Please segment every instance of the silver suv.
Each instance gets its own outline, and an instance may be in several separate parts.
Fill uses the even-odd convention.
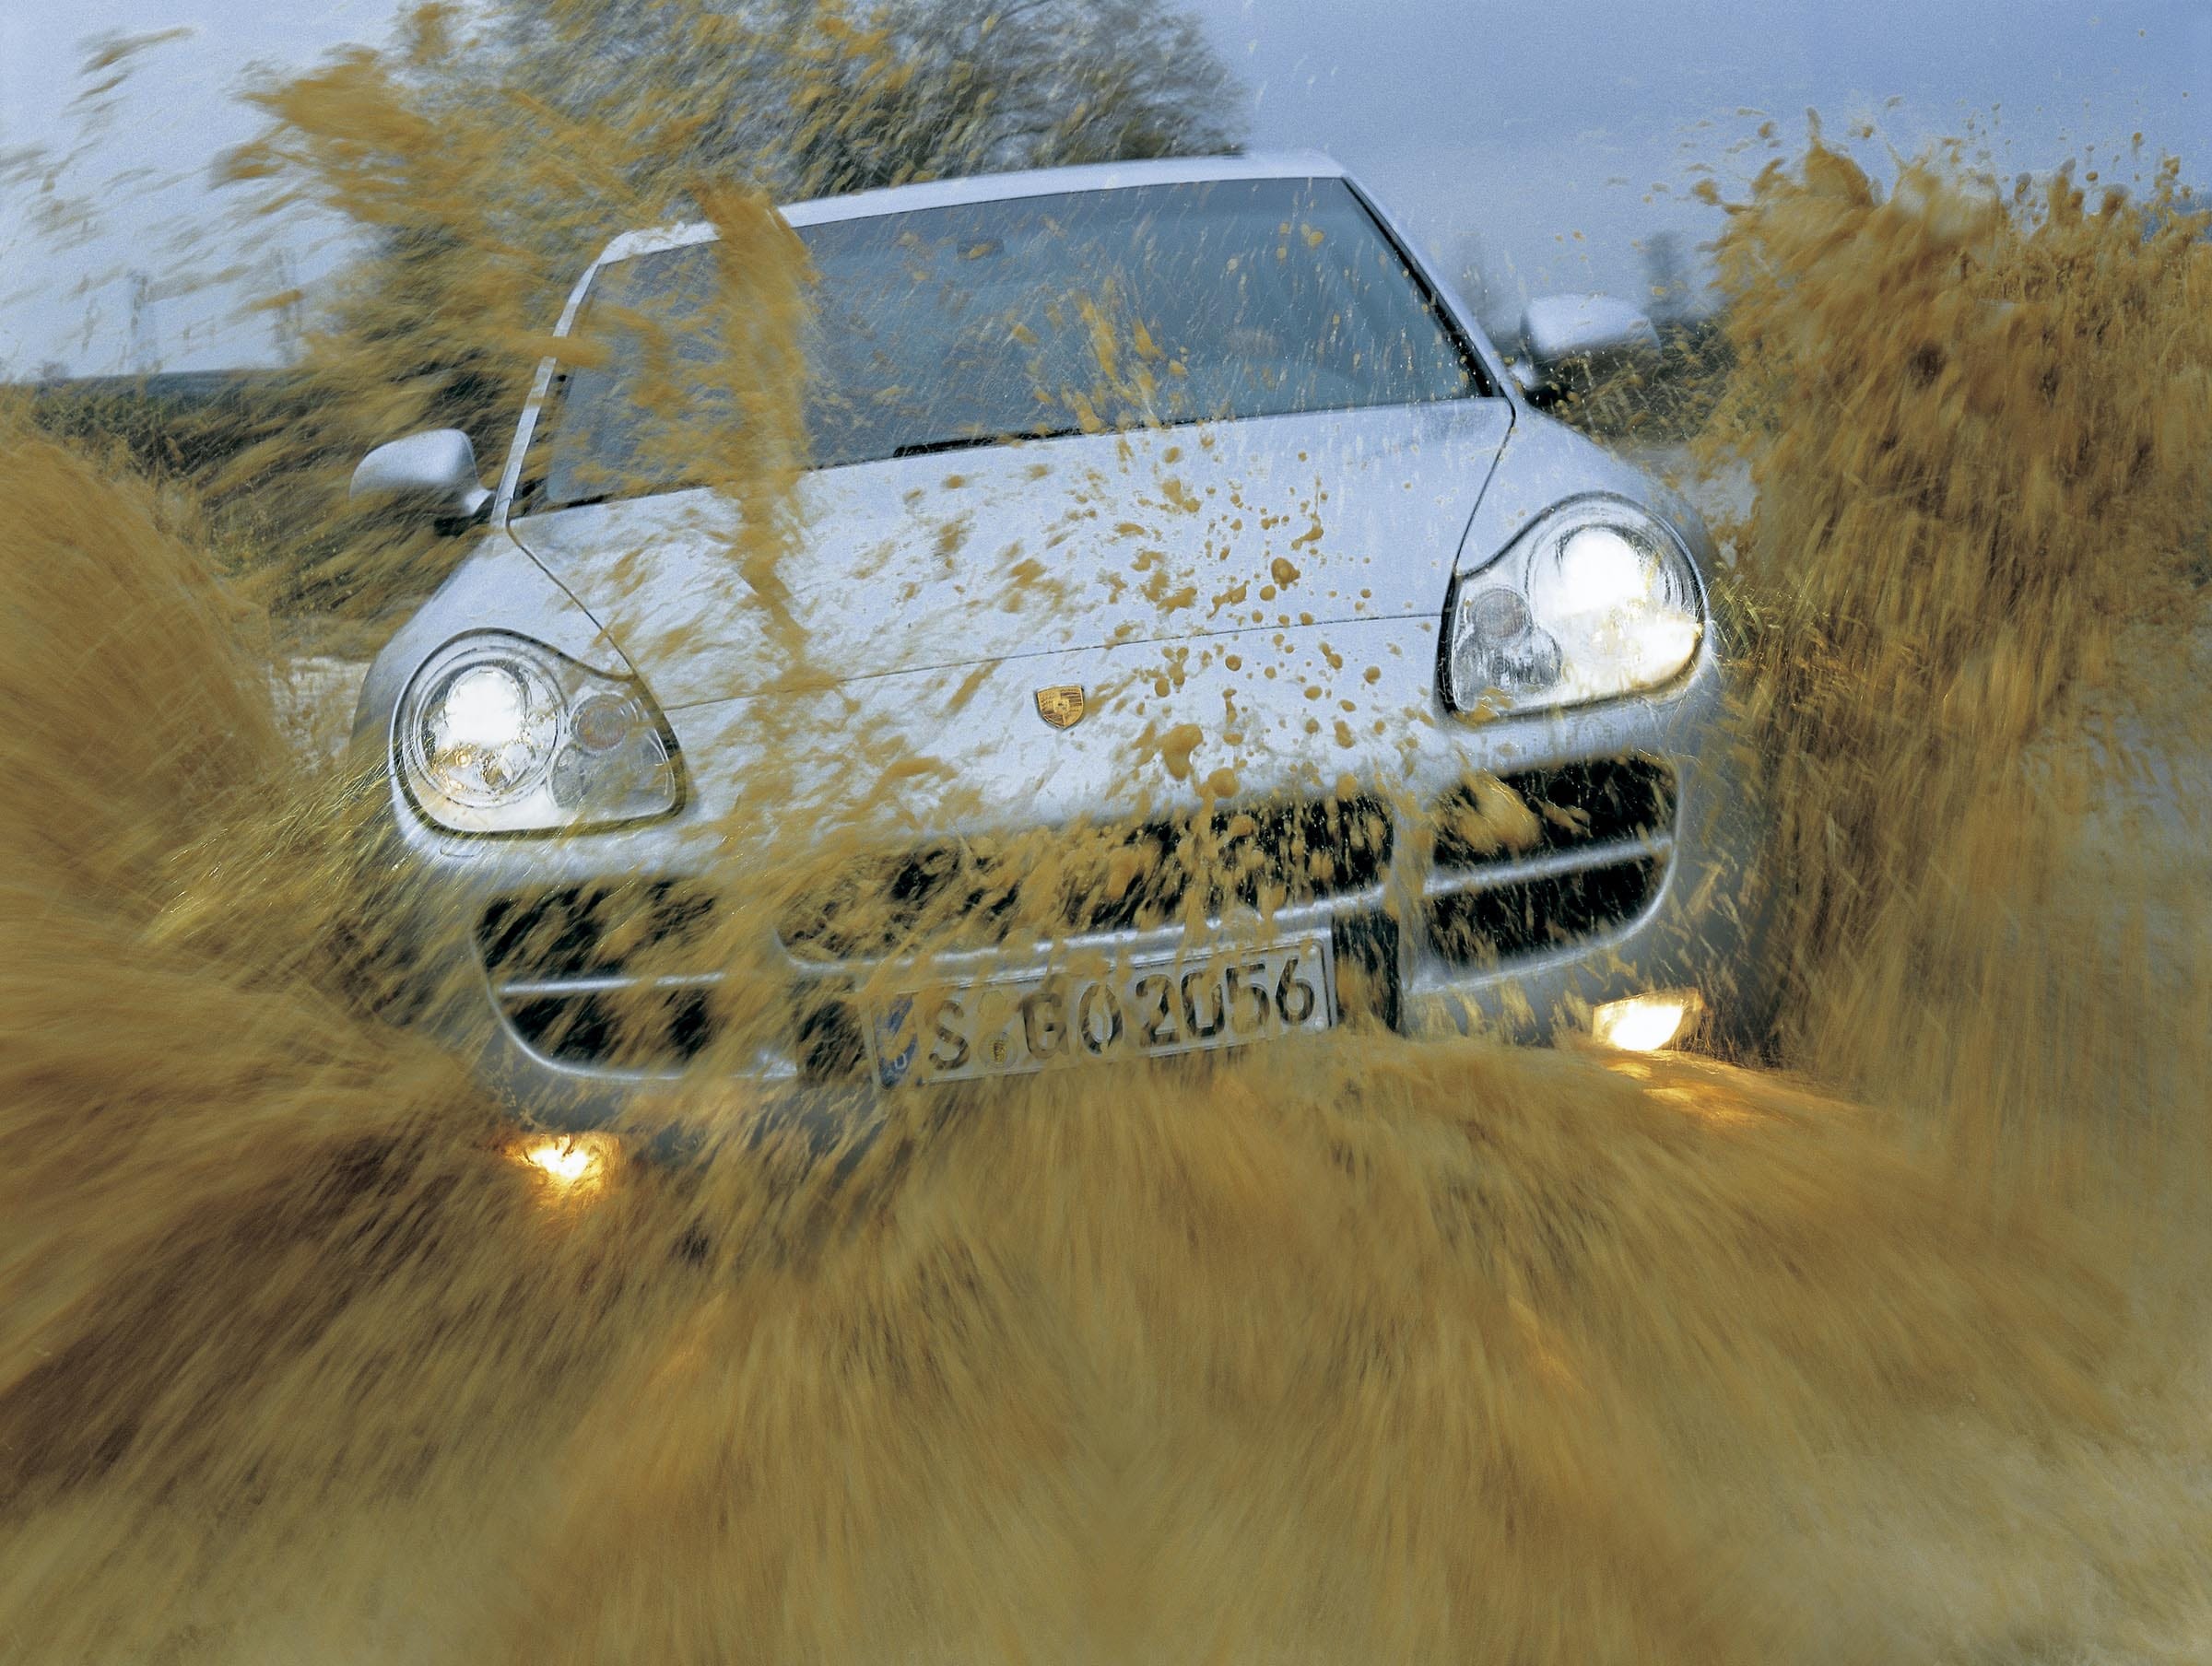
[[[1665,1045],[1704,1008],[1744,1017],[1758,1004],[1755,915],[1741,894],[1762,823],[1720,736],[1726,674],[1706,584],[1712,542],[1686,503],[1540,411],[1570,370],[1650,346],[1652,326],[1618,303],[1572,297],[1531,306],[1527,363],[1511,367],[1367,193],[1325,158],[1168,160],[931,182],[782,208],[813,268],[795,552],[771,583],[733,556],[745,509],[712,485],[687,425],[729,417],[710,226],[619,236],[578,283],[558,332],[594,345],[546,362],[494,489],[457,432],[415,436],[372,452],[355,486],[488,525],[473,553],[377,657],[359,702],[354,759],[374,775],[383,929],[418,1009],[544,1123],[597,1122],[712,1045],[726,968],[703,949],[736,884],[841,828],[837,863],[758,909],[758,952],[788,1016],[735,1071],[759,1096],[861,1104],[900,1085],[1227,1047],[1361,1018],[1414,1033],[1592,1027],[1620,1045]],[[1111,880],[1072,892],[992,865],[1081,830]],[[732,818],[767,777],[777,811]]]

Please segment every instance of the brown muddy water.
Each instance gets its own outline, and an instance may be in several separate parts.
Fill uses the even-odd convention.
[[[2205,463],[2212,428],[2212,273],[2201,243],[2069,194],[2006,202],[1940,169],[1869,182],[1818,147],[1735,209],[1722,252],[1737,364],[1699,458],[1751,475],[1730,585],[1747,624],[1743,745],[1772,776],[1783,819],[1771,869],[1792,943],[1782,1027],[1767,1063],[1337,1032],[1191,1068],[1074,1071],[888,1103],[874,1139],[838,1163],[746,1133],[746,1099],[702,1069],[684,1109],[717,1143],[705,1164],[667,1170],[596,1145],[538,1156],[448,1056],[350,1005],[328,946],[349,905],[346,784],[300,758],[273,705],[266,608],[218,569],[172,495],[14,426],[0,447],[0,1659],[27,1661],[811,1660],[2182,1661],[2212,1658],[2212,1238],[2204,805]],[[738,253],[773,241],[737,202],[714,208]],[[731,555],[772,590],[776,532]]]

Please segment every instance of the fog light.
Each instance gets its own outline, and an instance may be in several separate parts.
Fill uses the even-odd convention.
[[[1594,1038],[1606,1045],[1630,1051],[1652,1051],[1669,1046],[1689,1025],[1700,1010],[1700,998],[1692,990],[1654,992],[1601,1004],[1593,1010],[1591,1028]]]
[[[516,1156],[556,1192],[566,1195],[593,1189],[604,1179],[613,1155],[613,1141],[606,1135],[576,1134],[535,1139],[517,1149]]]

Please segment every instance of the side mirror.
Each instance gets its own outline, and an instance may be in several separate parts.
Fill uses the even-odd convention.
[[[442,429],[418,433],[376,447],[358,465],[349,484],[348,499],[383,498],[442,520],[472,522],[484,512],[494,495],[481,484],[471,440],[461,430]]]
[[[1525,309],[1523,330],[1526,358],[1513,366],[1514,380],[1534,401],[1543,405],[1587,388],[1617,370],[1655,362],[1661,350],[1657,332],[1650,321],[1628,303],[1600,294],[1547,296],[1530,301]]]

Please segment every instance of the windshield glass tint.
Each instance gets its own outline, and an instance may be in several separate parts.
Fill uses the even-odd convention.
[[[924,209],[799,228],[817,272],[814,321],[805,340],[810,463],[823,468],[1004,439],[1456,399],[1480,392],[1465,354],[1382,231],[1342,181],[1265,180],[1135,187]],[[714,248],[710,243],[641,255],[602,268],[586,319],[595,350],[568,374],[539,469],[538,509],[692,485],[697,449],[727,406],[712,393]]]

